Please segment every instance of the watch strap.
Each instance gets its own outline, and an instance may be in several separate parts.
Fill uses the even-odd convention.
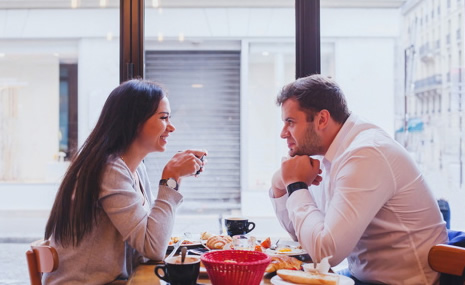
[[[303,189],[308,189],[308,185],[304,182],[296,182],[289,184],[286,188],[289,196],[295,191]]]

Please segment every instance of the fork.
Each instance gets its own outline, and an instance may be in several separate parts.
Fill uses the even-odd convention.
[[[276,250],[278,246],[278,244],[280,240],[279,238],[275,243],[276,244],[271,245],[270,249],[272,250]]]
[[[167,259],[173,257],[179,248],[185,240],[186,239],[182,239],[178,241],[174,246],[172,252],[164,259]]]

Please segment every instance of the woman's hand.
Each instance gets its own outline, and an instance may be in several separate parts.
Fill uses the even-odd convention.
[[[185,150],[177,153],[170,159],[164,168],[162,175],[162,179],[173,178],[179,183],[182,177],[192,176],[196,176],[203,171],[204,164],[205,166],[207,162],[205,157],[208,154],[206,150]]]

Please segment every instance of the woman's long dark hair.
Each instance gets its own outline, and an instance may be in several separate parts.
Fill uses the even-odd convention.
[[[56,242],[64,246],[70,245],[78,246],[85,235],[91,232],[97,219],[99,209],[98,200],[102,175],[109,157],[113,155],[121,155],[134,140],[140,128],[156,111],[160,101],[165,95],[163,89],[158,85],[150,81],[134,79],[123,83],[112,91],[105,103],[99,118],[95,127],[70,165],[58,190],[45,230],[45,239],[53,238]]]

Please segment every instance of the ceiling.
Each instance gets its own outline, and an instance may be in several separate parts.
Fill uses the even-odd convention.
[[[199,8],[212,7],[245,7],[249,8],[268,7],[294,7],[295,0],[195,0],[145,0],[146,7],[180,8],[181,7]],[[0,9],[36,9],[45,8],[60,9],[73,7],[82,8],[119,7],[120,0],[0,0]],[[320,7],[362,8],[400,8],[407,0],[320,0]]]

